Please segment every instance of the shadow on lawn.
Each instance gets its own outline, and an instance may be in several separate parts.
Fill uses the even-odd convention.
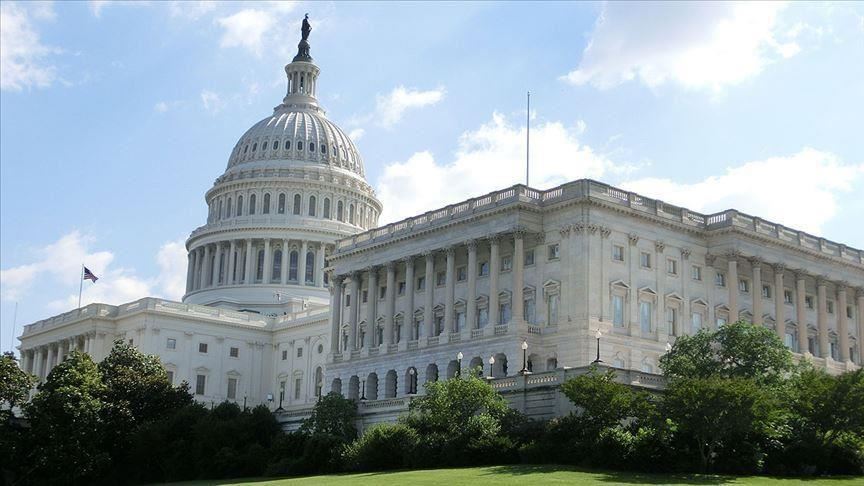
[[[676,474],[666,474],[658,475],[634,472],[606,471],[586,469],[581,468],[556,465],[514,465],[512,466],[499,466],[491,467],[488,475],[505,475],[516,476],[532,474],[553,473],[563,471],[573,471],[592,475],[597,481],[621,484],[679,484],[702,485],[719,485],[731,483],[735,480],[736,476]]]

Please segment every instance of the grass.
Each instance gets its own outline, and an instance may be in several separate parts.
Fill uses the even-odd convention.
[[[375,486],[380,485],[391,486],[406,485],[417,486],[436,485],[459,486],[474,486],[493,485],[498,486],[565,485],[612,485],[617,484],[730,485],[784,486],[796,484],[806,484],[810,486],[840,486],[864,484],[864,477],[812,478],[784,478],[753,476],[742,476],[646,474],[627,472],[597,471],[565,466],[539,465],[518,465],[469,468],[347,474],[280,479],[260,478],[174,483],[180,485],[196,486],[213,485],[299,486]]]

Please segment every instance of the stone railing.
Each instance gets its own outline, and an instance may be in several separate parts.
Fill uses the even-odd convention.
[[[703,214],[588,179],[581,179],[544,191],[537,190],[523,185],[517,185],[390,224],[337,241],[334,256],[338,258],[340,252],[345,252],[431,228],[444,225],[504,206],[522,204],[538,208],[576,199],[589,199],[619,206],[625,206],[634,211],[708,231],[732,227],[750,231],[824,254],[864,265],[864,251],[843,245],[730,209],[709,215]]]

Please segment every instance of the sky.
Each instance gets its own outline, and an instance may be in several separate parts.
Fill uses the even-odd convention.
[[[150,295],[179,300],[185,288],[185,238],[206,220],[205,192],[225,169],[233,145],[250,126],[268,116],[286,93],[284,67],[296,52],[301,18],[308,11],[312,25],[311,53],[320,69],[319,98],[330,118],[352,136],[364,158],[367,178],[384,204],[383,224],[524,181],[526,93],[531,90],[531,186],[546,188],[586,176],[701,212],[735,209],[861,249],[864,242],[864,3],[541,3],[121,2],[0,2],[0,8],[0,350],[12,349],[23,325],[76,308],[82,262],[101,279],[84,283],[83,302],[119,304]]]

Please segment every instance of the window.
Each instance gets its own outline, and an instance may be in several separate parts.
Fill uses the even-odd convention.
[[[715,285],[721,287],[725,287],[726,284],[725,273],[720,272],[716,272],[715,277]]]
[[[257,149],[257,142],[255,142],[254,144],[253,142],[252,150],[254,153]]]
[[[168,370],[166,371],[167,377],[168,382],[173,385],[174,381],[174,371],[170,370]]]
[[[512,268],[512,257],[508,255],[501,258],[501,270],[505,272],[511,270]]]
[[[694,266],[691,266],[691,279],[697,281],[701,281],[702,279],[702,270],[701,266],[696,265],[692,265]]]
[[[673,307],[667,307],[666,312],[667,328],[669,333],[674,336],[677,336],[678,313],[678,309]]]
[[[834,313],[834,302],[829,300],[829,301],[826,302],[827,313],[832,314]]]
[[[846,314],[848,319],[852,319],[853,317],[853,311],[851,306],[847,306],[846,309]]]
[[[445,316],[438,314],[434,316],[435,335],[439,335],[443,333],[444,329],[444,317]]]
[[[237,216],[242,216],[243,208],[243,196],[241,195],[237,197],[236,217]]]
[[[315,150],[315,146],[314,142],[310,142],[309,145],[309,150],[310,152],[314,152]]]
[[[281,355],[281,359],[284,360],[282,361],[287,360],[288,352],[287,350],[282,350]]]
[[[511,306],[509,302],[505,303],[499,304],[499,324],[505,324],[509,323],[511,316]]]
[[[535,253],[534,249],[529,249],[531,250],[526,250],[524,253],[524,265],[527,266],[534,265],[535,261]]]
[[[480,262],[478,269],[478,275],[482,277],[488,276],[489,274],[489,262],[487,261],[482,261],[484,262]]]
[[[784,289],[784,303],[788,304],[792,304],[793,302],[793,295],[790,289]]]
[[[313,217],[316,216],[317,202],[316,197],[313,195],[309,197],[309,202],[308,215]]]
[[[796,349],[795,344],[795,337],[793,333],[787,330],[784,336],[784,343],[787,348],[794,351]]]
[[[750,284],[749,280],[743,279],[739,279],[739,291],[742,293],[749,293],[750,291]]]
[[[557,325],[559,316],[558,311],[560,300],[560,295],[556,293],[549,296],[547,300],[547,307],[548,325],[553,326]]]
[[[560,245],[556,243],[557,244],[552,244],[547,246],[547,250],[548,260],[558,260],[560,255]]]
[[[279,141],[277,140],[273,142],[273,151],[278,150],[279,146]]]
[[[613,245],[612,250],[612,257],[613,261],[623,262],[624,260],[624,247],[619,245]]]
[[[440,271],[436,273],[436,284],[437,286],[441,286],[445,285],[446,281],[446,271]]]
[[[258,251],[258,254],[256,270],[256,280],[261,281],[264,279],[264,272],[265,252],[263,249]]]
[[[463,281],[467,280],[467,267],[463,266],[456,268],[457,277],[457,281]]]
[[[805,304],[806,308],[811,309],[815,308],[814,307],[814,301],[813,296],[805,296]]]
[[[425,290],[425,278],[424,276],[420,276],[417,280],[417,285],[416,287],[418,291],[422,291]]]
[[[301,395],[302,385],[302,378],[296,378],[295,381],[295,389],[294,398],[295,400],[299,400]],[[299,146],[300,142],[298,142]]]
[[[227,395],[227,399],[236,399],[237,383],[237,378],[228,378]]]
[[[640,323],[641,329],[643,333],[648,333],[652,332],[653,328],[652,316],[653,314],[653,307],[652,303],[643,301],[644,302],[640,302]]]
[[[667,259],[667,273],[671,275],[678,275],[677,260],[671,259]]]
[[[166,348],[172,350],[176,349],[176,339],[174,338],[168,338],[166,344]]]
[[[330,202],[329,198],[325,198],[323,204],[323,218],[328,219],[330,219]]]
[[[327,149],[326,145],[322,144],[320,148],[320,150],[322,154],[326,154],[327,153]]]
[[[266,151],[268,144],[268,143],[266,140],[262,145],[262,151]]]
[[[286,198],[285,194],[279,194],[278,199],[278,203],[277,210],[278,214],[285,214],[286,204]]]
[[[195,394],[198,395],[205,395],[206,376],[201,374],[196,375],[196,379]]]
[[[345,306],[348,307],[350,306],[351,296],[350,294],[349,294],[345,296]]]
[[[303,142],[301,141],[297,141],[296,146],[298,151],[302,151],[303,149]]]
[[[614,327],[623,328],[624,326],[624,300],[623,296],[617,295],[612,295],[613,317],[613,323]]]
[[[349,204],[348,215],[350,224],[354,224],[355,220],[355,208],[354,204]]]
[[[263,206],[262,213],[265,214],[269,214],[270,212],[270,200],[271,198],[269,193],[264,195],[263,202]]]
[[[285,399],[286,381],[281,381],[280,383],[279,390],[279,394],[280,402]]]
[[[298,347],[297,350],[297,358],[301,358],[303,355],[303,349],[302,347]]]
[[[293,206],[292,210],[294,215],[300,215],[301,213],[301,197],[299,194],[295,194],[293,198]]]
[[[533,324],[535,319],[535,299],[532,297],[523,300],[523,318],[526,323]]]
[[[455,332],[461,332],[465,327],[465,311],[457,311],[455,317]]]
[[[230,347],[229,350],[229,357],[231,357],[235,358],[239,357],[239,348],[237,347]]]
[[[728,319],[724,316],[718,316],[716,319],[716,326],[718,329],[722,327],[728,323]]]
[[[649,269],[651,268],[651,254],[646,252],[641,252],[640,255],[640,265],[642,268]]]
[[[386,285],[379,287],[378,298],[379,300],[383,300],[386,296],[387,287],[386,288]]]
[[[291,148],[291,142],[290,140],[286,140],[285,142],[284,149],[286,150],[290,150]]]
[[[703,321],[703,314],[699,312],[693,312],[691,316],[691,334],[696,334],[702,329]]]
[[[338,222],[339,221],[344,221],[343,216],[343,202],[338,200],[337,205],[337,213],[336,213]]]
[[[288,280],[295,282],[299,280],[298,276],[299,254],[297,251],[291,251],[289,255],[289,265]]]
[[[484,328],[488,323],[488,308],[484,307],[478,309],[477,318],[477,328]]]
[[[406,282],[404,281],[400,281],[397,285],[397,289],[398,295],[403,295],[405,294],[406,286]]]
[[[306,262],[304,279],[307,284],[310,284],[314,282],[314,278],[315,262],[314,264],[315,255],[312,251],[308,251],[306,255]]]
[[[363,290],[361,296],[362,294],[362,303],[367,303],[368,301],[368,290]]]
[[[208,351],[208,344],[206,343],[199,343],[199,347],[198,349],[199,353],[207,353]]]
[[[254,194],[252,194],[249,199],[249,213],[250,215],[254,215],[256,211],[256,202],[257,196]]]

